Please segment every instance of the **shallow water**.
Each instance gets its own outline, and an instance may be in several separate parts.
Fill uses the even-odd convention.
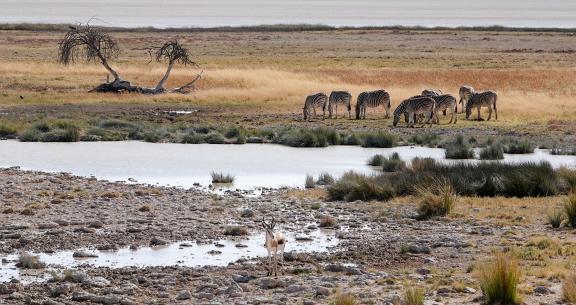
[[[123,248],[116,251],[102,251],[87,249],[81,249],[86,252],[99,256],[94,258],[73,258],[74,251],[63,251],[50,254],[46,253],[34,253],[50,268],[74,268],[84,265],[99,267],[119,268],[126,267],[181,266],[193,267],[208,266],[224,266],[242,259],[250,259],[267,256],[267,252],[263,245],[265,238],[264,233],[259,233],[244,239],[232,240],[221,240],[207,244],[199,244],[189,241],[172,243],[166,246],[152,247],[144,247],[134,250]],[[339,242],[332,230],[316,230],[300,234],[290,233],[286,235],[287,240],[285,252],[293,251],[300,252],[327,252]],[[5,282],[15,278],[25,281],[43,280],[44,276],[39,276],[39,271],[21,270],[15,267],[16,254],[5,257],[10,263],[0,264],[0,282]],[[312,240],[297,240],[301,235]],[[210,254],[209,251],[220,251],[222,254]],[[236,247],[241,244],[246,247]]]
[[[359,0],[355,1],[341,0],[247,0],[240,1],[230,0],[101,0],[97,1],[79,0],[1,0],[0,22],[5,23],[21,22],[40,23],[70,23],[85,22],[92,17],[98,17],[91,23],[100,25],[121,26],[189,27],[194,26],[204,27],[270,24],[323,24],[337,26],[390,25],[457,26],[498,25],[528,27],[576,27],[576,2],[569,0],[488,0],[480,1],[438,0]]]
[[[235,175],[235,181],[231,187],[245,190],[257,187],[268,187],[275,188],[284,186],[303,187],[307,173],[316,176],[325,171],[337,177],[350,170],[363,173],[378,173],[377,169],[366,165],[367,160],[375,154],[389,155],[395,152],[399,153],[402,159],[409,162],[416,157],[429,157],[446,162],[480,162],[476,160],[458,161],[444,159],[444,150],[439,148],[413,147],[406,146],[387,149],[352,146],[334,146],[323,148],[294,148],[286,146],[267,144],[223,145],[199,144],[157,144],[134,141],[114,142],[40,143],[31,143],[9,140],[0,142],[0,167],[19,166],[23,169],[51,172],[67,172],[82,176],[92,176],[113,181],[126,181],[130,178],[142,183],[190,187],[196,182],[206,185],[210,184],[212,171]],[[576,156],[550,155],[547,151],[537,150],[533,154],[513,155],[505,155],[505,162],[541,161],[546,160],[556,167],[563,166],[576,167]]]

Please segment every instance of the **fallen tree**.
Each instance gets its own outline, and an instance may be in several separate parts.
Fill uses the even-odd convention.
[[[177,93],[186,93],[193,89],[196,82],[202,78],[202,72],[189,82],[181,86],[166,90],[165,85],[175,64],[179,63],[185,66],[192,65],[199,66],[190,59],[189,51],[176,40],[166,42],[160,46],[152,46],[145,48],[156,62],[164,62],[168,65],[165,73],[155,87],[151,88],[143,87],[132,85],[130,81],[122,79],[117,71],[110,66],[109,61],[117,57],[120,51],[117,42],[110,36],[99,29],[88,24],[71,27],[59,44],[58,61],[64,65],[68,65],[82,59],[87,62],[97,62],[101,64],[113,78],[113,80],[99,85],[89,92],[112,92],[116,93],[125,92],[134,92],[146,94],[158,94],[170,92]]]

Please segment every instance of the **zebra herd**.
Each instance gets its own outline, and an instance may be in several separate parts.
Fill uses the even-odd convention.
[[[438,112],[443,112],[444,116],[450,110],[450,120],[448,124],[457,123],[458,104],[462,104],[461,108],[466,114],[466,119],[470,118],[473,110],[477,111],[477,120],[482,120],[480,113],[481,107],[487,107],[489,111],[488,121],[490,120],[494,110],[496,120],[498,118],[496,105],[497,95],[494,91],[477,92],[470,86],[464,85],[459,90],[459,100],[457,104],[456,97],[449,94],[443,94],[440,90],[428,89],[423,90],[420,95],[413,96],[401,102],[393,112],[393,125],[396,126],[403,115],[407,125],[413,127],[416,122],[426,119],[423,125],[435,123],[439,124]],[[323,93],[312,94],[306,98],[303,110],[304,120],[310,119],[311,115],[316,116],[316,108],[322,109],[324,119],[328,109],[328,118],[332,118],[334,110],[336,119],[338,115],[338,106],[345,107],[348,112],[348,118],[351,118],[352,102],[352,95],[346,91],[334,91],[328,96]],[[386,119],[390,117],[391,100],[390,94],[384,90],[363,92],[358,95],[355,109],[356,119],[366,119],[366,108],[384,107]]]

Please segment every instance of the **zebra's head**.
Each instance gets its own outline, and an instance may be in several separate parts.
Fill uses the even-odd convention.
[[[470,116],[472,111],[472,102],[471,104],[469,100],[466,104],[466,119],[469,119]]]
[[[398,123],[402,114],[406,112],[405,111],[404,103],[401,103],[395,110],[393,114],[393,126],[395,127]]]

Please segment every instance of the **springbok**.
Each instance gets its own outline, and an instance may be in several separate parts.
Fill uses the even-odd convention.
[[[280,255],[280,259],[283,264],[284,258],[284,251],[286,240],[283,234],[279,232],[275,234],[273,231],[275,226],[275,221],[273,216],[270,223],[266,223],[263,216],[261,223],[266,232],[265,246],[267,250],[268,254],[268,276],[272,275],[272,272],[274,272],[274,276],[277,276],[278,262],[278,254]],[[281,269],[281,274],[283,271]]]

